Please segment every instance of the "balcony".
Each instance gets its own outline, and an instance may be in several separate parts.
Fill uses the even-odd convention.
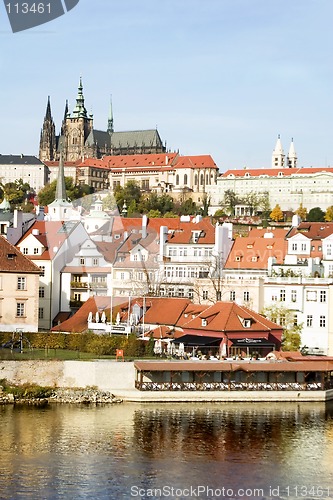
[[[88,283],[86,282],[75,281],[71,281],[71,288],[74,289],[87,289],[88,287]]]
[[[99,282],[91,282],[89,285],[90,289],[94,290],[97,289],[106,289],[107,287],[107,283],[106,281],[103,281]]]

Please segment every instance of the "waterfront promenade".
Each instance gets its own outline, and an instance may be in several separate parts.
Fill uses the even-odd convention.
[[[200,390],[198,384],[194,390],[182,390],[183,386],[169,386],[157,387],[153,390],[139,390],[137,386],[143,369],[145,377],[149,376],[149,365],[154,366],[158,377],[167,380],[171,372],[184,380],[188,380],[189,374],[200,377],[202,382],[207,374],[216,378],[233,373],[240,381],[242,374],[248,375],[249,363],[244,365],[247,371],[240,371],[238,363],[232,369],[223,362],[210,364],[198,362],[174,362],[162,361],[157,363],[148,361],[132,362],[119,362],[106,360],[86,361],[0,361],[0,377],[18,385],[28,383],[57,388],[78,388],[95,387],[100,390],[108,391],[124,401],[145,402],[219,402],[283,401],[324,402],[333,399],[333,389],[327,385],[327,378],[322,386],[319,381],[317,390],[310,389],[315,382],[304,383],[301,376],[304,365],[297,371],[295,362],[289,364],[288,377],[299,378],[299,382],[288,382],[289,386],[282,388],[285,384],[282,377],[281,382],[281,388],[276,390],[272,389],[274,382],[265,388],[264,382],[258,382],[258,387],[246,388],[245,382],[238,382],[239,386],[231,385],[223,390],[210,390],[208,382],[204,390]],[[273,373],[275,378],[281,373],[277,371],[284,363],[276,364],[261,362],[261,371],[255,370],[263,378],[265,373]],[[326,373],[330,374],[329,367],[324,371],[323,362],[314,362],[316,364],[311,373],[321,377]],[[154,376],[149,379],[154,381]],[[305,367],[308,373],[309,367]]]

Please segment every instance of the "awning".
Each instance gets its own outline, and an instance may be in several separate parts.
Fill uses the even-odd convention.
[[[219,337],[214,337],[203,335],[192,335],[188,334],[174,340],[174,343],[182,343],[186,346],[219,346],[223,337],[223,334]]]
[[[274,343],[264,338],[245,338],[241,339],[232,339],[232,346],[235,347],[274,347],[275,345]]]

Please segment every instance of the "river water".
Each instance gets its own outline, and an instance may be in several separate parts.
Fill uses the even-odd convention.
[[[55,404],[43,409],[24,406],[0,406],[0,499],[88,499],[149,498],[294,499],[333,499],[333,405],[312,404],[223,404],[177,404],[145,405],[125,403],[111,406],[76,406]]]

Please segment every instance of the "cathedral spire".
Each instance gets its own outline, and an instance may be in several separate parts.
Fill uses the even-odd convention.
[[[109,118],[108,119],[108,126],[107,130],[109,133],[110,134],[114,132],[114,122],[113,117],[112,100],[112,94],[110,97],[110,98]]]
[[[46,111],[40,136],[39,155],[39,159],[42,161],[52,161],[55,159],[56,151],[56,144],[55,125],[52,117],[50,100],[50,96],[48,96]]]
[[[87,118],[87,111],[84,104],[84,97],[83,92],[82,77],[80,77],[79,85],[78,88],[78,92],[76,100],[76,104],[75,108],[73,112],[73,117],[76,118],[80,117]]]
[[[48,98],[46,110],[45,119],[52,120],[51,110],[50,97],[49,95]]]

